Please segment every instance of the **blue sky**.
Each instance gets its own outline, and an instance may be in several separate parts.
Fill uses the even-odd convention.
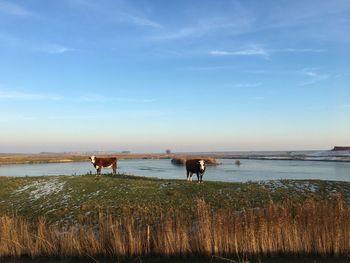
[[[130,150],[134,152],[162,152],[167,148],[177,151],[278,150],[328,149],[335,145],[350,145],[350,1],[321,1],[159,1],[66,0],[54,1],[32,0],[0,1],[0,152],[78,151],[93,150]]]

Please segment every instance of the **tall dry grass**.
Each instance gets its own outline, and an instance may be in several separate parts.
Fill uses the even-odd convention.
[[[17,256],[28,255],[32,257],[41,256],[76,256],[80,257],[91,256],[135,256],[158,255],[166,256],[199,255],[203,256],[220,255],[259,256],[280,254],[285,255],[348,255],[350,250],[350,209],[340,197],[333,200],[323,201],[310,200],[298,205],[289,203],[279,204],[270,203],[265,209],[250,209],[242,211],[224,210],[214,211],[202,200],[197,201],[197,213],[192,216],[185,215],[172,208],[167,212],[155,211],[148,213],[125,210],[122,218],[117,219],[107,215],[100,215],[97,224],[83,225],[76,225],[68,227],[48,225],[43,217],[34,224],[30,224],[25,219],[5,216],[0,217],[0,256]]]

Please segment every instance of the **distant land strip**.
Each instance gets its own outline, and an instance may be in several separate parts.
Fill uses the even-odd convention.
[[[124,152],[120,153],[106,152],[69,153],[50,153],[26,154],[0,153],[0,165],[13,164],[29,164],[52,163],[57,163],[80,162],[89,161],[88,157],[92,155],[101,156],[114,156],[121,160],[144,159],[178,159],[201,158],[205,159],[209,158],[224,159],[243,159],[266,160],[290,160],[313,161],[323,161],[346,162],[350,162],[350,150],[328,150],[326,151],[264,151],[230,152],[207,152],[175,153],[165,154],[167,153],[157,153],[141,154]]]

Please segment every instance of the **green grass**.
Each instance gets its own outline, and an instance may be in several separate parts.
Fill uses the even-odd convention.
[[[229,209],[240,210],[253,207],[263,207],[270,201],[277,202],[288,201],[301,202],[307,198],[326,199],[335,194],[342,194],[346,200],[350,200],[350,183],[314,180],[305,180],[301,181],[285,180],[273,181],[262,183],[253,182],[245,183],[207,182],[202,184],[190,183],[184,180],[168,180],[122,175],[105,175],[97,180],[94,175],[74,176],[10,177],[0,177],[0,215],[20,215],[30,220],[44,216],[52,223],[71,223],[97,219],[99,212],[108,213],[117,216],[121,215],[124,209],[131,209],[135,211],[150,212],[157,207],[166,211],[172,207],[190,214],[195,212],[195,202],[198,198],[202,198],[214,209]]]

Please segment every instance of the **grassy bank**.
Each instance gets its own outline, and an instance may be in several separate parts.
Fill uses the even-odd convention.
[[[1,238],[0,255],[59,256],[146,256],[153,255],[170,256],[199,255],[209,257],[213,255],[233,255],[241,257],[256,256],[313,254],[326,255],[347,255],[350,248],[350,227],[348,203],[350,199],[350,183],[325,181],[290,181],[284,180],[259,183],[237,183],[207,182],[203,184],[189,183],[183,180],[165,180],[119,175],[115,176],[107,175],[96,181],[95,176],[73,176],[0,178],[0,234]]]
[[[298,203],[310,197],[321,200],[328,198],[336,193],[341,193],[347,201],[350,197],[350,183],[326,181],[292,181],[284,180],[259,183],[243,183],[205,182],[202,186],[195,183],[189,183],[184,180],[167,180],[119,175],[115,176],[107,175],[98,180],[92,175],[85,176],[19,177],[0,177],[0,215],[9,215],[16,214],[30,219],[46,216],[50,222],[62,222],[73,223],[86,216],[90,219],[96,219],[99,212],[107,212],[116,216],[120,215],[125,208],[146,211],[160,208],[166,210],[171,206],[187,213],[193,213],[195,209],[195,203],[198,198],[202,199],[214,209],[227,208],[237,210],[254,207],[263,207],[271,201],[280,202],[288,200]]]

